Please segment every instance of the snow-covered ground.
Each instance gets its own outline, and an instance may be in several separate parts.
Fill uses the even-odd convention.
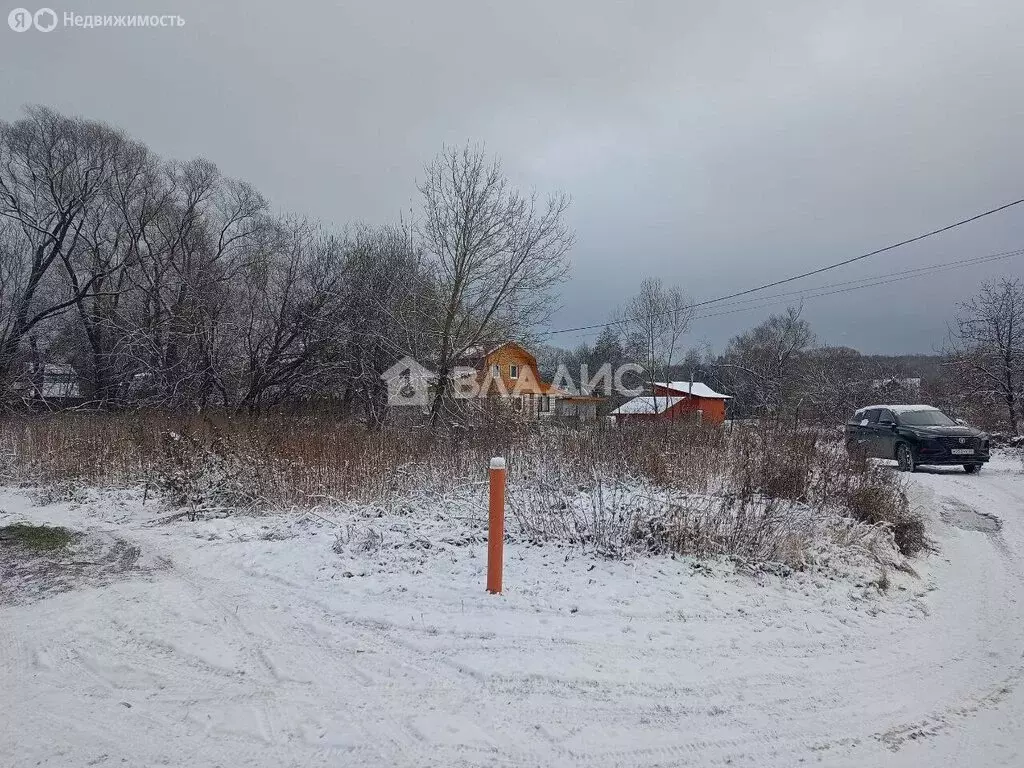
[[[27,521],[63,524],[102,540],[138,547],[140,566],[124,575],[0,608],[0,764],[18,766],[303,766],[617,765],[847,766],[1024,766],[1024,607],[1019,601],[1024,573],[1024,479],[1019,462],[999,457],[977,477],[946,469],[913,475],[913,501],[925,512],[937,552],[914,560],[917,576],[893,572],[885,594],[870,582],[877,574],[842,567],[782,576],[665,557],[614,563],[555,546],[507,546],[504,596],[485,594],[482,518],[445,520],[409,514],[362,520],[330,512],[168,523],[136,497],[100,495],[79,503],[35,505],[21,492],[0,492],[0,524]]]

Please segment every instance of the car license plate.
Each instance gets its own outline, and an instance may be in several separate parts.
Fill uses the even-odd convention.
[[[968,448],[955,448],[950,451],[952,455],[972,455],[975,453],[974,449]]]

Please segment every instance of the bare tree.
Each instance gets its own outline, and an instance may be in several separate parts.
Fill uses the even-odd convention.
[[[172,406],[194,403],[202,407],[225,394],[218,386],[218,366],[223,365],[223,349],[234,349],[229,328],[223,325],[226,313],[233,308],[233,290],[239,283],[243,272],[259,251],[260,240],[268,228],[267,202],[247,184],[223,177],[215,165],[203,159],[185,163],[173,163],[165,166],[161,175],[164,188],[157,214],[139,235],[143,254],[131,276],[138,297],[133,314],[125,318],[132,337],[127,345],[137,373],[147,384],[150,401]]]
[[[438,304],[431,276],[424,266],[422,253],[410,228],[403,225],[376,228],[360,227],[353,234],[347,245],[347,279],[342,300],[338,333],[345,405],[359,410],[372,423],[381,425],[389,415],[386,402],[387,386],[382,376],[398,357],[410,356],[415,359],[424,359],[433,353],[433,337],[426,330],[423,320],[437,311]]]
[[[569,204],[567,197],[557,193],[541,203],[535,194],[523,194],[512,187],[497,160],[488,160],[482,148],[467,145],[462,148],[446,148],[426,169],[426,177],[419,187],[425,207],[418,230],[434,276],[439,310],[426,319],[426,326],[436,339],[435,358],[439,385],[431,407],[431,423],[436,426],[452,390],[451,375],[459,360],[469,349],[519,334],[544,319],[552,308],[553,288],[566,275],[566,254],[574,240],[563,219]]]
[[[226,404],[251,410],[292,397],[309,395],[327,384],[329,371],[335,361],[329,352],[333,345],[345,271],[342,242],[307,221],[295,219],[266,222],[252,244],[230,290],[231,301],[219,320],[225,343],[217,345],[212,356],[214,385]]]
[[[654,384],[660,376],[667,380],[677,355],[683,353],[681,339],[689,327],[693,314],[692,303],[678,287],[666,287],[659,278],[649,278],[644,280],[638,293],[623,307],[617,312],[615,323],[622,333],[626,350],[646,372],[647,382],[654,392]]]
[[[789,307],[785,313],[772,316],[754,328],[731,339],[720,363],[723,373],[742,406],[754,413],[777,416],[797,410],[805,393],[805,355],[814,342],[814,335],[807,321],[801,318],[802,307]]]
[[[855,408],[864,404],[863,398],[873,390],[873,382],[883,377],[883,370],[876,371],[877,366],[868,364],[857,350],[841,346],[824,346],[808,350],[803,355],[801,380],[802,390],[797,396],[798,403],[802,399],[802,412],[812,420],[819,423],[834,424],[844,421]]]
[[[950,328],[947,353],[952,367],[958,372],[963,383],[975,397],[979,397],[1002,409],[1008,426],[1013,434],[1018,433],[1021,386],[1024,382],[1024,283],[1018,278],[1004,278],[996,282],[984,283],[976,296],[959,305],[959,312]]]
[[[0,385],[8,385],[21,361],[72,363],[81,378],[82,392],[100,406],[125,403],[182,408],[261,408],[286,398],[343,397],[362,408],[367,418],[380,424],[386,415],[382,372],[403,354],[437,362],[443,384],[431,414],[435,424],[447,397],[455,364],[469,349],[526,332],[550,311],[554,287],[564,275],[572,237],[562,220],[569,201],[561,194],[544,201],[513,189],[499,167],[477,148],[447,149],[429,166],[422,186],[424,213],[419,227],[360,228],[353,237],[331,235],[310,221],[270,216],[266,200],[247,183],[224,177],[210,161],[167,162],[110,127],[33,106],[22,120],[0,124]]]
[[[44,107],[29,107],[26,118],[12,123],[0,122],[0,250],[0,292],[0,384],[8,385],[17,355],[26,337],[41,323],[70,309],[107,273],[102,266],[80,280],[71,260],[81,245],[90,209],[109,187],[113,156],[124,143],[123,136],[103,124],[65,117]],[[57,278],[52,268],[62,263],[68,266],[64,281]]]
[[[78,323],[85,338],[87,352],[79,356],[77,369],[84,376],[88,397],[101,406],[116,400],[123,392],[120,385],[128,371],[122,352],[124,339],[122,311],[131,298],[131,272],[139,267],[142,256],[140,249],[141,233],[151,222],[157,211],[152,199],[158,192],[158,159],[147,149],[138,143],[125,140],[119,143],[112,157],[109,183],[86,212],[79,248],[62,256],[66,278],[72,286]]]

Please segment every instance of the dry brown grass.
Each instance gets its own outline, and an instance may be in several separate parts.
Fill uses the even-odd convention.
[[[794,508],[891,527],[903,552],[914,553],[924,539],[920,523],[909,511],[899,477],[847,456],[836,436],[769,425],[727,430],[695,424],[646,424],[628,428],[490,427],[433,433],[425,429],[372,429],[319,412],[246,416],[137,412],[129,413],[66,413],[10,417],[0,423],[0,446],[4,452],[6,481],[35,485],[145,486],[174,504],[195,510],[209,508],[254,509],[362,501],[387,507],[411,493],[445,495],[482,482],[490,456],[503,455],[509,461],[510,505],[525,532],[578,541],[611,551],[641,541],[658,550],[728,552],[764,558],[794,547],[793,538],[807,534],[807,521],[786,521]],[[636,482],[686,499],[653,509],[635,496]],[[590,510],[578,508],[578,498],[589,499]]]

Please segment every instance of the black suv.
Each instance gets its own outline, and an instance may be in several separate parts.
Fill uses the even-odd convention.
[[[860,451],[870,457],[896,459],[901,470],[913,472],[918,465],[962,465],[967,473],[976,473],[989,458],[989,439],[987,434],[962,424],[950,418],[937,409],[926,405],[878,405],[859,409],[846,425],[846,446],[849,451]]]

